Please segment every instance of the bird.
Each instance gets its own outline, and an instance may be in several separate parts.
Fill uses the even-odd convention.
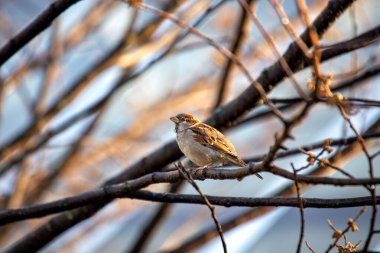
[[[243,167],[247,165],[237,154],[233,145],[223,134],[216,129],[202,122],[196,117],[190,114],[185,113],[181,113],[170,118],[170,120],[175,123],[176,140],[180,150],[190,161],[199,167],[199,169],[203,169],[228,165]],[[263,179],[259,174],[255,174],[260,178]]]

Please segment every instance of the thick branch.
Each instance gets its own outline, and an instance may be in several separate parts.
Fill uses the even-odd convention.
[[[90,203],[96,203],[97,199],[84,198],[82,203],[72,198],[65,199],[18,209],[10,210],[5,210],[0,212],[0,225],[8,224],[14,222],[34,218],[39,218],[80,207],[86,200],[88,205]],[[212,204],[227,207],[252,207],[267,206],[276,207],[280,206],[299,207],[299,203],[298,198],[284,197],[257,198],[239,197],[211,196],[207,195],[207,197]],[[139,190],[129,194],[120,194],[117,198],[128,198],[167,203],[204,204],[204,200],[198,195],[171,193],[157,193],[144,190]],[[303,208],[342,208],[364,206],[371,206],[372,200],[370,196],[367,197],[346,198],[338,199],[303,198],[302,197]],[[101,197],[99,194],[99,199],[106,200],[112,196],[103,193]],[[380,195],[377,198],[379,204]]]
[[[14,37],[9,40],[0,50],[0,67],[11,57],[41,32],[51,25],[55,18],[56,18],[62,13],[70,7],[81,0],[58,0],[53,3],[45,10],[34,20],[26,27]]]
[[[367,46],[373,43],[378,41],[380,37],[380,26],[377,26],[372,29],[368,31],[363,33],[355,38],[343,41],[330,46],[326,46],[321,48],[322,51],[321,60],[327,59],[339,55],[343,52],[347,52],[348,51],[353,50]]]
[[[85,193],[44,204],[13,210],[0,211],[0,226],[10,222],[16,221],[18,216],[25,217],[24,219],[35,217],[42,217],[49,214],[65,211],[91,204],[101,204],[120,197],[128,196],[135,191],[156,183],[175,183],[181,180],[181,175],[176,171],[168,172],[155,172],[139,178],[122,183],[113,185],[105,186],[99,189],[91,191]],[[242,178],[247,175],[251,175],[261,169],[261,164],[253,168],[247,167],[236,169],[212,169],[200,171],[195,171],[189,172],[194,179],[203,180],[206,178],[224,180]],[[323,185],[348,186],[356,186],[376,184],[380,184],[380,178],[368,179],[351,179],[333,178],[301,175],[297,175],[297,182],[302,183]],[[293,173],[283,170],[274,166],[271,170],[274,174],[290,179],[294,181],[295,177]],[[9,216],[15,218],[9,218]]]

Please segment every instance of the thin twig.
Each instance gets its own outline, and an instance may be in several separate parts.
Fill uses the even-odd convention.
[[[297,171],[295,168],[293,163],[291,163],[295,179],[294,182],[296,189],[297,197],[298,203],[299,201],[300,219],[301,226],[300,230],[300,234],[297,249],[297,253],[300,253],[301,251],[302,244],[304,235],[304,228],[305,224],[304,211],[303,202],[300,193],[300,189],[298,184],[297,175]]]
[[[350,119],[346,113],[343,106],[339,103],[337,106],[341,114],[344,119],[349,125],[352,131],[354,132],[358,139],[358,141],[367,159],[369,167],[369,174],[371,179],[375,178],[374,177],[373,159],[369,152],[367,148],[364,140],[360,133],[358,132]],[[369,246],[372,238],[373,236],[373,232],[375,229],[376,217],[377,211],[376,190],[376,185],[370,185],[368,189],[372,197],[373,202],[369,229],[369,233],[365,242],[363,251],[368,251]]]
[[[319,162],[318,166],[326,166],[338,171],[349,178],[354,179],[356,178],[349,173],[345,171],[341,168],[330,163],[328,159],[321,159],[320,156],[326,151],[323,149],[314,157],[313,158],[314,160]],[[309,156],[310,158],[310,153],[301,148],[298,149],[304,154]],[[297,170],[297,172],[309,167],[313,164],[311,163],[310,163],[306,166],[304,166]]]
[[[318,86],[321,79],[320,61],[321,59],[321,53],[318,34],[309,17],[307,9],[307,6],[304,0],[297,0],[297,6],[303,20],[306,25],[309,29],[309,34],[310,40],[314,48],[313,49],[313,54],[312,60],[314,71],[314,75],[317,81]]]
[[[353,37],[357,37],[358,33],[358,25],[356,12],[355,5],[349,10],[349,11],[352,28],[352,33]],[[352,56],[352,72],[355,72],[358,68],[359,61],[359,56],[357,51],[355,51]]]
[[[300,150],[311,150],[323,148],[324,144],[324,141],[312,144],[311,144],[281,152],[278,153],[276,157],[281,158],[302,153],[304,153]],[[344,138],[340,139],[332,139],[331,147],[336,146],[349,145],[358,141],[358,139],[355,135],[355,137]],[[257,162],[261,161],[265,158],[265,154],[261,154],[263,155],[258,155],[254,157],[250,157],[246,159],[243,159],[247,162]],[[380,132],[376,132],[374,133],[361,135],[366,140],[370,140],[374,138],[379,138],[380,136]],[[377,155],[380,155],[380,150]]]
[[[226,95],[226,91],[228,88],[228,84],[233,68],[233,61],[229,58],[226,65],[224,68],[218,89],[218,93],[217,96],[216,101],[213,107],[213,110],[217,109],[222,103],[223,102]],[[236,34],[235,39],[231,48],[231,53],[237,56],[238,57],[241,48],[247,32],[246,29],[248,18],[247,12],[243,10],[240,16],[240,19],[237,26],[237,30]],[[249,5],[253,4],[256,1],[252,0],[249,0]]]
[[[344,119],[349,125],[352,130],[355,134],[356,135],[364,153],[368,159],[369,160],[371,160],[371,157],[367,148],[364,140],[360,133],[358,132],[350,119],[346,113],[343,106],[340,104],[337,105],[337,106],[341,114]],[[374,176],[373,173],[373,168],[370,163],[369,170],[369,174],[372,178]]]
[[[271,48],[274,54],[277,58],[281,66],[286,73],[294,87],[298,93],[303,99],[308,100],[308,95],[303,90],[298,82],[295,78],[293,73],[290,67],[285,59],[281,54],[279,50],[279,49],[271,36],[266,30],[259,19],[258,19],[256,15],[250,8],[244,0],[239,0],[245,11],[247,11],[252,20],[258,28],[265,39]]]
[[[282,24],[287,31],[288,33],[291,37],[297,44],[303,52],[306,57],[311,59],[313,55],[309,52],[309,48],[308,47],[304,42],[297,34],[291,23],[284,10],[282,6],[278,1],[279,0],[271,0],[270,2],[276,11]]]
[[[38,90],[37,97],[33,104],[32,111],[33,117],[35,117],[42,114],[46,107],[49,92],[53,86],[55,80],[59,79],[59,73],[60,69],[59,62],[60,57],[63,55],[63,44],[59,36],[60,24],[58,18],[53,24],[50,41],[48,57],[49,59],[45,65],[43,82]]]
[[[305,243],[308,249],[313,253],[315,253],[315,252],[312,248],[310,244],[309,246],[309,244],[306,240]]]
[[[213,219],[220,237],[223,247],[224,253],[227,253],[227,247],[222,230],[222,228],[218,220],[215,212],[215,208],[210,202],[206,196],[195,182],[191,174],[185,169],[181,163],[180,161],[177,166],[177,168],[180,173],[193,187],[200,195],[209,209],[211,213],[212,219]]]

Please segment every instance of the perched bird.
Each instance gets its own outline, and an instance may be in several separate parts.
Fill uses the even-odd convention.
[[[237,154],[233,145],[221,132],[210,126],[201,122],[201,121],[191,114],[182,113],[170,118],[175,124],[176,139],[179,147],[183,154],[192,162],[198,166],[205,168],[216,167],[226,165],[235,165],[241,167],[245,166],[246,164]],[[255,174],[260,178],[263,179],[259,174]]]

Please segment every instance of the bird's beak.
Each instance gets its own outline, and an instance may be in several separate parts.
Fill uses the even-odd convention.
[[[181,121],[177,118],[179,117],[174,116],[169,118],[171,119],[170,120],[175,123],[179,123]]]

